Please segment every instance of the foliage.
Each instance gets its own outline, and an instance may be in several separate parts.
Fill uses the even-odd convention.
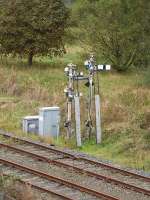
[[[149,66],[148,70],[145,71],[144,80],[143,81],[143,85],[149,87],[150,89],[150,68]]]
[[[63,1],[67,6],[71,6],[74,2],[76,0],[63,0]]]
[[[27,200],[32,200],[37,199],[33,193],[33,192],[30,186],[26,185],[25,186],[18,181],[20,179],[14,176],[2,176],[1,174],[0,179],[0,193],[1,193],[3,197],[2,199],[9,199],[22,200],[29,199]]]
[[[34,55],[58,55],[64,52],[64,48],[63,37],[65,28],[67,24],[68,11],[61,0],[41,0],[43,1],[37,0],[29,0],[31,1],[25,0],[2,0],[0,4],[0,11],[1,9],[0,18],[0,49],[1,53],[8,54],[19,54],[20,56],[24,55],[28,55],[28,59],[30,66],[32,63],[32,59]]]
[[[85,142],[80,150],[102,158],[112,160],[117,163],[146,170],[150,170],[150,164],[149,160],[150,152],[149,138],[150,126],[150,108],[150,90],[144,85],[138,84],[145,79],[145,72],[142,70],[120,74],[115,72],[104,74],[106,73],[100,73],[101,103],[103,137],[103,141],[101,145],[96,145],[94,141]],[[66,54],[62,57],[56,57],[50,60],[47,57],[43,58],[35,58],[35,62],[31,68],[24,67],[24,63],[17,62],[14,58],[9,58],[6,64],[4,59],[2,64],[0,64],[0,128],[23,136],[21,125],[22,117],[29,115],[37,115],[38,113],[39,107],[48,106],[61,106],[61,133],[63,133],[59,139],[55,144],[64,147],[75,148],[75,139],[67,141],[63,138],[66,132],[63,127],[63,122],[65,121],[66,105],[64,93],[63,91],[67,83],[66,84],[67,79],[64,75],[64,66],[71,61],[75,62],[80,60],[79,54],[83,54],[84,50],[79,47],[75,47],[71,47],[67,48],[68,54]],[[87,95],[84,83],[80,88],[84,95],[81,101],[82,134],[85,134],[85,121],[87,116],[86,109],[86,99]],[[45,137],[42,141],[51,142],[55,142]],[[35,134],[34,139],[40,139],[36,136]],[[82,135],[84,141],[86,135]],[[28,135],[28,137],[32,137],[34,136]]]
[[[143,65],[147,66],[149,65],[150,43],[148,38],[150,33],[149,21],[150,17],[149,13],[150,7],[150,2],[147,0],[126,0],[128,1],[120,0],[111,0],[107,1],[103,0],[97,0],[93,1],[87,0],[78,0],[76,4],[73,9],[72,16],[72,24],[75,24],[74,29],[74,35],[76,35],[76,26],[80,28],[81,32],[77,36],[77,40],[81,40],[82,44],[83,43],[88,45],[90,50],[94,52],[100,57],[102,61],[111,63],[118,71],[124,71],[133,65],[139,66]]]

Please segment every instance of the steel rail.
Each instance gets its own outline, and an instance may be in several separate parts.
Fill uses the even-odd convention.
[[[150,178],[136,173],[133,173],[133,172],[118,168],[119,167],[115,167],[109,164],[106,164],[99,161],[97,161],[87,158],[80,156],[76,156],[71,153],[67,152],[66,151],[57,149],[51,146],[48,146],[48,145],[37,142],[34,142],[28,139],[14,136],[14,135],[6,133],[4,133],[0,131],[0,135],[4,136],[5,137],[11,138],[15,140],[19,140],[23,142],[28,143],[28,144],[37,146],[51,151],[58,154],[62,154],[71,158],[75,160],[78,160],[90,163],[94,165],[95,165],[106,168],[111,170],[115,170],[115,171],[129,176],[133,176],[139,178],[144,179],[144,181],[150,182]]]
[[[50,164],[52,164],[56,165],[60,167],[69,168],[74,169],[72,170],[76,171],[81,174],[88,174],[86,175],[94,177],[98,179],[105,180],[106,182],[110,182],[119,185],[128,189],[131,189],[137,192],[146,194],[146,195],[150,196],[150,190],[147,190],[143,188],[139,187],[136,186],[128,183],[123,182],[113,178],[92,172],[88,170],[83,169],[69,164],[67,164],[63,162],[55,160],[52,160],[44,156],[39,155],[29,151],[18,148],[17,148],[13,146],[7,145],[9,144],[0,143],[0,147],[4,147],[20,153],[27,154],[32,157],[36,158],[36,159],[44,161]]]
[[[47,180],[56,182],[67,186],[68,187],[73,188],[80,191],[91,195],[96,197],[103,198],[107,200],[121,200],[117,198],[101,192],[99,192],[95,190],[91,189],[87,187],[81,186],[83,185],[76,184],[70,181],[66,181],[65,179],[50,175],[38,170],[30,168],[30,167],[22,165],[19,164],[2,158],[0,158],[0,163],[3,163],[5,165],[11,166],[16,168],[22,171],[25,171],[31,174],[34,174],[41,177],[46,179]]]
[[[63,199],[64,200],[75,200],[75,199],[62,195],[64,194],[60,194],[56,192],[55,192],[52,190],[44,188],[41,187],[28,181],[20,180],[22,179],[18,179],[15,181],[19,182],[24,185],[27,185],[31,186],[31,187],[41,191],[44,192],[57,196]],[[0,173],[0,176],[10,177],[12,176],[5,173]]]
[[[5,137],[7,137],[13,139],[17,141],[19,141],[30,144],[30,145],[34,145],[45,149],[50,150],[50,151],[58,154],[62,154],[68,157],[76,159],[78,158],[74,155],[68,152],[61,150],[55,148],[50,145],[42,144],[43,143],[33,141],[26,138],[17,137],[11,134],[5,133],[0,132],[0,136],[1,135]]]

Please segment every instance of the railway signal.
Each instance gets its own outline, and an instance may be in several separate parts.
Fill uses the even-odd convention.
[[[67,137],[68,139],[71,137],[73,128],[73,122],[72,118],[73,108],[75,108],[75,116],[76,126],[76,130],[77,146],[81,146],[81,140],[80,115],[80,103],[79,98],[82,94],[79,91],[79,86],[78,84],[80,80],[82,80],[87,79],[87,78],[83,76],[83,72],[78,72],[76,68],[76,65],[72,64],[68,64],[64,71],[66,75],[68,78],[68,84],[64,91],[66,95],[67,99],[67,117],[66,121],[64,125],[67,129]],[[77,82],[76,88],[75,86],[75,82]]]
[[[81,94],[79,90],[79,81],[86,81],[85,85],[89,88],[88,91],[89,91],[88,100],[88,106],[87,119],[85,124],[87,128],[87,131],[90,139],[93,128],[94,123],[92,117],[92,113],[94,113],[96,117],[96,139],[97,143],[101,143],[101,126],[100,105],[100,95],[99,78],[98,73],[101,71],[107,71],[111,69],[111,65],[97,65],[96,63],[93,55],[91,55],[89,59],[85,61],[84,65],[88,71],[88,75],[84,76],[83,72],[78,72],[77,67],[76,65],[72,64],[67,65],[67,66],[64,71],[66,75],[68,78],[68,84],[64,91],[66,95],[67,99],[67,118],[65,124],[64,124],[67,129],[67,136],[68,140],[71,137],[73,128],[73,116],[72,118],[73,109],[75,109],[76,132],[77,144],[77,146],[81,146],[81,136],[80,117],[80,98]],[[74,83],[76,82],[77,84]]]
[[[102,134],[101,127],[101,122],[100,103],[100,92],[99,77],[98,73],[101,71],[108,71],[112,68],[111,67],[110,65],[97,65],[93,54],[91,54],[88,60],[85,61],[84,64],[89,73],[88,78],[89,76],[88,81],[86,84],[87,87],[89,87],[89,95],[88,100],[89,98],[88,105],[88,117],[86,121],[86,126],[88,129],[88,134],[90,139],[92,133],[93,127],[94,122],[93,124],[92,114],[94,110],[95,110],[96,125],[96,139],[97,143],[101,143],[101,138]],[[94,108],[94,100],[95,102],[95,109]]]

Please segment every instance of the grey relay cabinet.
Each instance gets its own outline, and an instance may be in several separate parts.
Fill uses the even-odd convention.
[[[22,123],[23,127],[23,131],[27,133],[37,133],[38,135],[39,131],[39,116],[25,116],[27,117],[23,118],[23,125]]]
[[[59,132],[60,116],[60,108],[58,107],[43,107],[45,108],[40,108],[39,113],[39,135],[44,136],[48,136],[57,137],[59,136]]]

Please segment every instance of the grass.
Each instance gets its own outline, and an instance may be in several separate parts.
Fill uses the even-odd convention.
[[[14,200],[12,199],[19,200],[27,200],[25,199],[32,200],[37,199],[33,193],[33,192],[30,186],[21,184],[20,183],[16,177],[12,176],[0,176],[0,195],[3,195],[4,197],[4,199],[10,199]]]
[[[149,86],[147,83],[148,79],[145,72],[132,71],[121,75],[113,71],[110,73],[102,73],[100,76],[100,85],[101,89],[103,140],[102,145],[95,145],[95,140],[88,141],[85,134],[83,134],[83,147],[78,150],[97,156],[104,159],[109,159],[119,164],[147,171],[150,171],[150,91]],[[40,138],[40,140],[55,144],[72,148],[76,148],[74,137],[69,142],[64,138],[65,132],[63,126],[63,122],[65,118],[65,97],[63,91],[66,85],[66,79],[63,70],[67,63],[73,62],[79,64],[79,68],[83,70],[81,57],[83,50],[78,47],[68,47],[68,52],[64,57],[51,59],[47,58],[36,58],[33,67],[27,67],[24,60],[20,61],[16,59],[8,58],[6,63],[5,58],[0,65],[0,128],[9,131],[19,134],[23,134],[21,130],[21,122],[23,117],[27,115],[37,115],[39,107],[48,106],[60,106],[62,115],[61,133],[63,133],[60,138],[56,141],[50,138]],[[86,111],[85,104],[86,88],[82,84],[81,89],[84,93],[84,97],[81,98],[81,105],[82,121],[85,121],[86,117],[85,112]],[[85,133],[84,123],[82,123],[82,133]],[[38,138],[36,136],[32,135],[33,140]]]

